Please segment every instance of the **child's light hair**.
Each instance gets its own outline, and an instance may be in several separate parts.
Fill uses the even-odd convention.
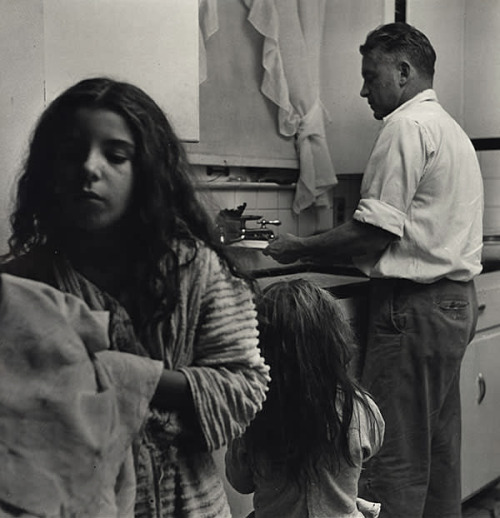
[[[271,382],[268,396],[263,409],[249,428],[248,434],[251,456],[260,455],[269,460],[274,469],[281,469],[289,478],[297,480],[302,472],[314,470],[316,460],[322,457],[336,470],[342,457],[349,463],[353,464],[348,441],[349,427],[353,413],[354,399],[361,397],[362,391],[348,371],[348,364],[352,358],[355,348],[354,334],[337,300],[329,292],[306,280],[301,279],[288,282],[278,282],[265,289],[257,303],[259,318],[260,342],[263,354],[271,369]]]

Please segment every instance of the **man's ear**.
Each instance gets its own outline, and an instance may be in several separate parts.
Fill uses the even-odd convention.
[[[401,61],[399,65],[399,80],[400,86],[404,86],[407,82],[409,79],[411,71],[411,67],[409,63],[405,61]]]

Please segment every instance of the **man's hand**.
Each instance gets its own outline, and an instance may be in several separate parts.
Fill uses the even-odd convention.
[[[271,257],[282,264],[289,264],[297,261],[303,257],[301,238],[288,233],[277,237],[275,240],[271,241],[267,248],[263,249],[263,254]]]

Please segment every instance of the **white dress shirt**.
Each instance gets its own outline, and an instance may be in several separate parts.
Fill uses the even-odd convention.
[[[384,119],[365,171],[361,187],[361,199],[353,216],[355,220],[377,226],[398,236],[382,253],[355,258],[355,265],[371,278],[404,278],[423,283],[430,283],[444,277],[459,281],[467,281],[481,272],[482,226],[484,200],[482,178],[475,150],[469,138],[459,125],[439,104],[434,90],[428,89],[401,105]]]

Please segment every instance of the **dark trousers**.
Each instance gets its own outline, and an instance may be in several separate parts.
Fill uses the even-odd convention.
[[[444,279],[428,285],[395,279],[370,281],[369,327],[361,381],[377,402],[386,423],[386,433],[384,443],[379,453],[368,462],[360,480],[360,497],[383,503],[380,518],[459,518],[461,514],[460,450],[461,446],[461,415],[459,387],[461,362],[467,345],[473,337],[477,318],[477,300],[473,282],[462,283]]]

